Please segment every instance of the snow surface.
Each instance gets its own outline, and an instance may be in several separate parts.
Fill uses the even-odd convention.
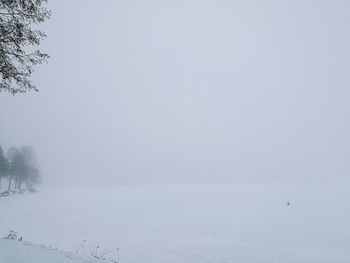
[[[236,262],[257,263],[296,263],[350,262],[350,193],[346,185],[278,184],[241,184],[154,186],[132,186],[83,188],[50,188],[40,189],[40,193],[9,196],[0,199],[0,235],[5,235],[12,229],[18,232],[25,241],[56,247],[61,250],[75,252],[82,240],[87,240],[87,246],[78,253],[89,255],[99,246],[101,250],[115,251],[120,248],[120,263],[127,263],[232,263]],[[0,262],[13,262],[2,258],[4,249],[0,249]],[[293,205],[286,206],[287,197]],[[40,259],[32,262],[51,262]]]
[[[13,241],[11,240],[0,239],[0,262],[5,263],[64,263],[101,263],[106,261],[96,259],[92,257],[83,257],[79,255],[72,253],[49,249],[43,246],[29,244],[29,243]]]

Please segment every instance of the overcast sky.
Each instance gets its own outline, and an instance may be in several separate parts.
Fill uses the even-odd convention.
[[[15,145],[32,145],[39,155],[45,184],[96,184],[198,182],[248,180],[253,181],[295,181],[342,180],[350,175],[350,73],[350,1],[295,0],[291,1],[238,1],[148,0],[52,1],[48,3],[53,14],[50,20],[40,26],[49,35],[41,47],[51,55],[49,64],[37,67],[33,78],[41,92],[14,96],[0,93],[0,142],[6,148]]]

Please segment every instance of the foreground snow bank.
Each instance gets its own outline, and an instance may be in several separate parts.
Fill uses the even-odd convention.
[[[60,251],[47,248],[43,246],[35,245],[23,242],[14,241],[12,240],[0,239],[0,262],[7,263],[74,263],[100,263],[103,261],[90,257],[84,257],[77,255],[73,253]]]

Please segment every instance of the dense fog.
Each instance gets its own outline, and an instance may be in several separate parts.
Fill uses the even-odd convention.
[[[41,166],[44,185],[101,185],[254,181],[291,182],[341,181],[347,178],[350,171],[348,162],[349,150],[349,89],[350,3],[345,1],[88,1],[49,1],[48,5],[53,13],[52,18],[40,26],[48,35],[41,48],[50,54],[49,63],[35,68],[34,81],[41,92],[14,96],[2,93],[0,97],[0,141],[5,150],[12,146],[31,145],[36,150]]]
[[[349,189],[350,121],[350,1],[283,0],[217,0],[114,0],[48,1],[48,10],[41,7],[47,3],[42,0],[0,0],[0,238],[0,262],[25,263],[102,263],[236,263],[350,263],[350,194]],[[27,51],[34,45],[51,56],[46,64],[36,65],[33,75],[31,66],[45,61],[46,55]],[[13,95],[17,83],[20,91],[31,89],[29,77],[40,91]],[[32,25],[47,33],[47,39],[38,31],[30,31]]]

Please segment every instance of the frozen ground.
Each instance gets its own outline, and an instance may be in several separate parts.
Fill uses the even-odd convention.
[[[111,251],[120,248],[120,263],[127,263],[248,263],[309,263],[350,262],[350,192],[346,185],[342,186],[329,184],[318,185],[306,184],[231,184],[221,185],[195,185],[86,188],[43,188],[39,193],[11,196],[0,199],[0,235],[5,235],[11,229],[16,230],[24,239],[34,243],[50,245],[59,249],[74,252],[82,241],[86,239],[88,247],[79,252],[88,254],[93,252],[97,245]],[[290,199],[292,206],[286,206],[286,198]],[[0,249],[0,262],[4,262]]]

